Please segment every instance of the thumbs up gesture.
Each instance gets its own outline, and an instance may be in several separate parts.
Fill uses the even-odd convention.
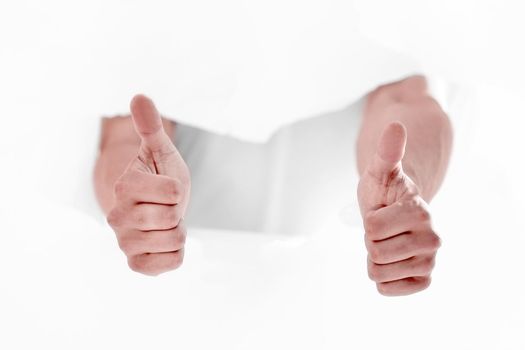
[[[106,220],[116,233],[119,245],[126,255],[131,269],[149,275],[155,275],[179,267],[183,260],[186,231],[183,219],[188,204],[190,188],[190,177],[188,168],[167,134],[165,133],[160,115],[152,101],[143,95],[137,95],[131,100],[130,108],[135,129],[141,140],[137,156],[129,164],[114,186],[115,203]]]
[[[430,214],[427,205],[420,195],[417,187],[410,177],[404,172],[402,164],[407,137],[406,129],[401,123],[395,122],[387,126],[379,140],[376,152],[362,176],[358,188],[358,198],[365,228],[365,242],[368,253],[368,275],[377,285],[378,290],[381,294],[390,296],[411,294],[422,290],[430,285],[430,275],[434,265],[436,253],[440,245],[440,240],[432,228]]]

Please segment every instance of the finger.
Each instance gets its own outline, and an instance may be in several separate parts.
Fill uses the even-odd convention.
[[[392,177],[392,173],[401,169],[401,161],[404,155],[407,137],[406,128],[399,122],[391,122],[384,130],[379,140],[376,152],[370,165],[367,170],[372,176],[376,178],[384,184],[388,184],[388,182]]]
[[[133,229],[142,231],[167,230],[175,228],[178,224],[182,216],[182,210],[180,205],[169,205],[146,203],[134,205],[130,208],[120,207],[114,208],[109,214],[107,219],[112,227]]]
[[[175,252],[171,252],[148,254],[149,253],[128,257],[128,266],[134,271],[148,275],[154,276],[164,272],[176,269],[181,266],[184,256],[184,248],[183,248]]]
[[[186,227],[182,222],[175,228],[170,230],[154,231],[145,232],[136,230],[127,231],[121,234],[117,233],[119,246],[124,253],[128,256],[138,255],[146,253],[154,253],[171,252],[179,250],[183,248],[186,240]]]
[[[431,284],[431,279],[428,275],[424,277],[411,277],[395,281],[380,283],[377,284],[377,288],[379,292],[383,295],[388,296],[400,296],[412,294],[421,291],[425,289]]]
[[[370,259],[377,264],[388,264],[407,259],[414,256],[428,254],[436,251],[440,245],[439,237],[434,232],[431,231],[427,232],[415,232],[405,233],[380,241],[375,241],[365,240]]]
[[[435,263],[434,255],[427,255],[421,256],[414,257],[401,261],[389,264],[377,264],[368,258],[368,272],[370,279],[379,283],[392,281],[412,277],[422,277],[430,275]]]
[[[124,174],[114,185],[115,198],[119,201],[125,202],[140,203],[176,204],[180,203],[185,193],[184,187],[180,181],[174,178],[166,176],[147,173],[139,171],[129,171]]]
[[[412,199],[398,201],[393,204],[374,211],[370,211],[365,215],[364,226],[366,234],[370,240],[377,241],[386,239],[408,231],[421,229],[430,224],[430,215],[425,202],[421,197],[411,198]]]
[[[157,153],[172,153],[175,148],[167,134],[165,133],[160,115],[152,100],[145,96],[140,94],[135,96],[131,101],[130,106],[131,113],[135,129],[142,141],[142,144],[152,152]]]

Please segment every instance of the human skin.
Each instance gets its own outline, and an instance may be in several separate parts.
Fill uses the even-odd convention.
[[[131,118],[118,118],[104,121],[103,125],[100,154],[96,164],[94,177],[96,194],[102,208],[107,215],[107,221],[115,232],[120,247],[127,256],[128,264],[132,270],[149,275],[155,275],[178,268],[183,261],[186,230],[183,219],[188,204],[190,189],[190,177],[188,168],[166,132],[161,118],[152,101],[143,95],[136,95],[130,103]],[[172,125],[168,122],[164,122],[166,128],[171,132]]]
[[[367,265],[369,277],[375,282],[379,293],[388,296],[408,295],[423,290],[429,286],[437,252],[441,244],[440,239],[433,229],[428,204],[439,189],[446,171],[452,146],[452,129],[448,118],[439,105],[428,93],[425,78],[416,76],[400,82],[378,88],[368,96],[358,141],[357,155],[360,180],[357,193],[365,231],[365,245],[368,252]]]
[[[448,119],[439,106],[426,92],[426,83],[423,77],[414,77],[403,81],[381,86],[368,95],[357,146],[358,169],[361,176],[358,188],[358,197],[364,222],[366,247],[369,252],[369,275],[377,284],[379,292],[385,295],[398,295],[409,294],[426,288],[430,282],[430,276],[440,239],[432,230],[427,203],[437,191],[445,173],[450,152],[452,135]],[[119,245],[128,258],[128,264],[133,270],[150,275],[156,275],[179,267],[182,262],[185,231],[180,220],[184,215],[190,189],[189,173],[184,162],[163,130],[159,129],[161,119],[152,102],[140,94],[131,101],[132,117],[117,117],[105,119],[102,125],[101,147],[94,174],[95,189],[98,200],[116,234]],[[168,151],[169,162],[151,149],[151,130],[156,130],[156,146]],[[174,191],[181,196],[171,202],[162,196]],[[172,135],[173,123],[163,120],[165,131]],[[410,135],[405,151],[406,133]]]

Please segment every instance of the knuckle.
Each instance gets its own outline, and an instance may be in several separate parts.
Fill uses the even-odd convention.
[[[179,227],[176,229],[175,242],[177,246],[183,246],[185,245],[187,235],[186,232],[186,228],[184,227]]]
[[[170,179],[166,184],[164,190],[170,198],[172,200],[176,202],[179,202],[183,196],[184,190],[182,185],[181,182],[176,179]]]
[[[404,208],[410,212],[413,218],[419,222],[427,223],[431,221],[431,215],[424,200],[418,195],[412,195],[401,203]]]
[[[431,216],[429,210],[419,201],[418,201],[414,208],[414,212],[416,216],[418,221],[426,223],[430,222],[431,218]]]
[[[420,208],[417,213],[418,219],[420,221],[426,223],[430,222],[431,218],[429,211],[424,208],[420,207]]]
[[[435,260],[434,256],[428,256],[430,257],[425,257],[421,259],[414,269],[416,275],[424,275],[422,276],[430,275],[433,269],[435,264]]]
[[[420,205],[419,206],[420,203],[416,195],[410,195],[408,198],[404,199],[401,203],[402,207],[408,210],[409,210],[413,211],[418,209]]]
[[[123,236],[118,239],[118,244],[120,249],[127,255],[128,255],[132,252],[135,245],[133,241],[128,237],[124,236]]]
[[[373,236],[377,234],[379,226],[379,222],[376,215],[372,212],[368,212],[365,216],[364,221],[364,226],[365,230],[369,235]]]
[[[170,248],[170,250],[175,251],[179,251],[184,248],[184,247],[186,240],[186,228],[182,225],[180,225],[175,228],[171,229],[168,234],[169,234],[167,243]]]
[[[127,182],[121,179],[120,179],[116,181],[114,185],[114,194],[116,198],[121,198],[125,196],[128,191],[128,186]]]
[[[426,277],[420,279],[418,283],[418,290],[416,291],[421,291],[429,287],[431,283],[431,278],[430,276],[426,276]]]
[[[114,208],[108,214],[106,220],[108,224],[112,227],[119,227],[122,220],[122,214],[118,209]]]
[[[375,263],[381,263],[382,261],[383,255],[380,249],[377,244],[371,243],[368,248],[368,252],[370,257],[370,260]]]
[[[382,275],[380,267],[373,263],[369,265],[368,270],[368,277],[373,281],[379,281],[382,277]]]
[[[430,274],[434,268],[435,266],[435,257],[433,256],[424,260],[423,266],[424,270],[427,274]]]
[[[439,249],[441,246],[441,240],[439,236],[436,233],[432,232],[429,238],[429,248],[434,251]]]

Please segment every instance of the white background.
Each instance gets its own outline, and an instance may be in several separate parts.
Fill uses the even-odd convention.
[[[190,2],[91,1],[82,3],[69,1],[0,1],[0,195],[1,244],[0,265],[0,345],[1,349],[118,347],[123,348],[158,347],[252,349],[282,348],[371,349],[462,348],[525,349],[524,216],[524,88],[523,12],[518,1],[464,1],[460,2],[398,1],[295,1],[198,1]],[[220,131],[251,132],[235,125],[252,125],[254,121],[238,119],[251,104],[259,104],[269,122],[257,126],[269,131],[286,118],[308,117],[324,109],[339,108],[343,103],[340,88],[348,88],[348,100],[381,77],[369,76],[367,84],[336,79],[339,73],[348,78],[357,70],[374,70],[374,65],[355,68],[356,61],[339,62],[340,66],[325,65],[328,56],[315,52],[341,52],[345,58],[352,53],[338,46],[343,31],[355,29],[371,42],[418,62],[425,70],[447,83],[442,93],[455,128],[455,150],[447,180],[431,207],[435,225],[443,241],[431,289],[408,298],[384,298],[367,278],[362,231],[355,216],[350,227],[342,225],[336,213],[325,229],[310,236],[290,238],[249,233],[190,230],[185,263],[180,270],[152,279],[130,272],[112,234],[94,204],[90,180],[98,136],[98,119],[100,115],[126,112],[129,97],[139,90],[153,95],[167,114],[186,119],[198,105],[202,123]],[[297,45],[298,54],[288,46],[290,38],[300,37],[308,43],[309,34],[314,45]],[[306,79],[300,75],[311,63],[315,68]],[[316,89],[304,88],[308,78],[318,82]],[[373,57],[355,57],[358,63],[375,62]],[[302,56],[298,69],[293,63]],[[214,111],[223,111],[216,120]]]

